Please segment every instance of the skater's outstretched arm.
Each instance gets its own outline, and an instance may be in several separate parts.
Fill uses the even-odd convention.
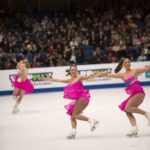
[[[116,78],[123,79],[123,73],[113,73],[115,74],[108,73],[107,76],[109,77]]]
[[[82,76],[80,76],[80,80],[86,80],[95,78],[105,76],[107,76],[108,73],[106,72],[101,72],[97,73],[94,73],[90,75]]]
[[[68,79],[58,79],[52,78],[48,77],[50,78],[41,78],[41,80],[48,81],[59,82],[66,83],[70,83],[70,80]]]
[[[143,72],[150,71],[150,66],[147,66],[143,68],[138,68],[134,69],[136,74],[145,73]]]
[[[101,77],[104,76],[109,77],[122,79],[123,77],[123,73],[116,73],[112,74],[107,72],[99,72],[95,73],[91,75],[90,74],[91,78]]]

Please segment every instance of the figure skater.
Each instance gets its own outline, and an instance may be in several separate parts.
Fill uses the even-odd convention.
[[[26,60],[21,60],[17,65],[18,73],[15,75],[14,80],[12,83],[12,84],[14,88],[13,93],[13,99],[15,100],[15,104],[13,108],[12,114],[17,114],[19,111],[18,106],[20,103],[25,93],[26,94],[32,92],[34,88],[29,79],[27,78],[28,74],[28,69],[30,66],[29,62]]]
[[[130,60],[126,58],[122,58],[119,63],[115,70],[115,74],[107,74],[108,77],[116,78],[120,78],[121,79],[125,82],[126,86],[125,90],[130,96],[124,101],[119,105],[119,107],[122,111],[126,112],[126,114],[130,122],[132,127],[127,136],[137,136],[138,134],[138,130],[136,120],[132,113],[135,113],[140,114],[146,117],[148,121],[148,125],[150,125],[150,113],[143,110],[138,107],[142,104],[142,103],[144,99],[145,95],[145,93],[143,89],[138,80],[138,77],[140,74],[150,70],[150,66],[142,68],[131,69],[131,64]],[[118,73],[123,67],[125,68],[125,72],[123,73]]]
[[[78,73],[77,66],[73,64],[74,65],[71,65],[68,71],[68,72],[71,77],[71,78],[66,80],[50,78],[44,78],[41,80],[50,80],[50,81],[66,83],[68,84],[64,89],[64,98],[71,99],[72,101],[68,105],[64,105],[67,110],[67,114],[71,116],[71,121],[72,129],[70,133],[68,134],[67,138],[69,139],[73,139],[76,137],[77,131],[76,132],[77,124],[77,120],[80,120],[88,122],[90,125],[91,132],[92,130],[93,132],[96,128],[99,122],[97,120],[84,116],[82,113],[87,106],[88,106],[90,99],[90,95],[89,90],[85,89],[83,86],[82,81],[85,80],[91,79],[97,77],[99,77],[94,74],[92,74],[88,76],[82,76],[78,75]],[[102,75],[107,73],[102,73],[98,75]]]

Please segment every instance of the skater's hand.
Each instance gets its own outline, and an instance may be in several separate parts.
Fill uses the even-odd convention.
[[[93,74],[92,73],[91,77],[98,77],[107,76],[108,74],[108,72],[97,72]]]
[[[99,76],[107,76],[108,74],[108,72],[101,72],[100,71]]]

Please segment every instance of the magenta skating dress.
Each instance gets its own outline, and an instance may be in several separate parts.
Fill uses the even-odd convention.
[[[85,89],[83,86],[82,82],[78,82],[80,81],[76,82],[75,82],[66,86],[64,89],[64,98],[70,99],[73,101],[67,105],[63,106],[67,109],[67,114],[70,115],[72,115],[75,103],[75,101],[79,99],[80,98],[85,98],[85,99],[88,105],[89,103],[90,97],[89,90]]]
[[[139,94],[141,93],[145,95],[145,93],[141,85],[140,86],[140,82],[136,79],[138,78],[132,75],[130,76],[129,77],[129,78],[125,80],[124,81],[127,87],[125,89],[126,93],[130,95],[130,96],[119,105],[119,107],[122,111],[126,112],[125,108],[127,103],[134,95]]]
[[[29,79],[27,79],[23,81],[18,81],[21,75],[22,74],[16,74],[14,78],[14,81],[12,82],[12,86],[14,86],[14,87],[24,91],[26,95],[27,94],[33,92],[34,88],[32,84]]]

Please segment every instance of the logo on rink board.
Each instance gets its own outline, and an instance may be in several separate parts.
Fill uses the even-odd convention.
[[[145,76],[146,78],[150,78],[150,71],[146,71],[148,72],[145,72]]]
[[[50,85],[53,86],[51,81],[42,81],[41,77],[42,78],[51,78],[54,76],[52,75],[56,73],[54,72],[38,72],[36,73],[29,73],[28,75],[28,79],[30,79],[30,80],[35,87],[36,88],[46,88],[50,86]],[[89,75],[93,73],[100,72],[106,72],[110,73],[112,72],[112,68],[99,68],[97,69],[84,69],[80,70],[80,68],[78,72],[80,75]],[[88,82],[90,83],[94,82],[94,83],[98,81],[108,81],[112,79],[108,77],[97,77],[99,78],[89,79],[91,80],[87,80],[84,82]],[[10,76],[9,74],[9,78],[11,82],[14,81],[15,74],[11,74]],[[60,84],[59,83],[55,83],[55,86],[60,86]],[[62,73],[60,72],[59,72],[60,74]]]
[[[78,71],[80,75],[89,75],[93,73],[102,72],[106,72],[111,73],[112,72],[112,68],[102,68],[98,69],[92,69],[80,70]],[[110,77],[97,77],[99,78],[89,79],[91,80],[86,80],[86,82],[93,81],[99,81],[110,80]]]
[[[51,84],[51,81],[42,81],[41,78],[52,78],[53,72],[43,72],[41,73],[32,73],[28,74],[28,79],[30,79],[30,80],[34,85],[35,86],[45,86]],[[14,80],[15,74],[13,74],[9,76],[10,81],[13,82]]]
[[[79,70],[79,74],[82,75],[88,75],[93,73],[102,72],[106,72],[111,73],[112,72],[112,68],[102,68],[100,69],[89,69],[83,70]]]
[[[145,72],[145,78],[150,78],[150,71],[146,71],[148,72]],[[146,65],[145,67],[147,67]]]
[[[43,73],[35,73],[29,74],[29,79],[34,82],[39,81],[41,81],[41,78],[52,78],[53,72],[43,72],[45,73],[41,72]]]

